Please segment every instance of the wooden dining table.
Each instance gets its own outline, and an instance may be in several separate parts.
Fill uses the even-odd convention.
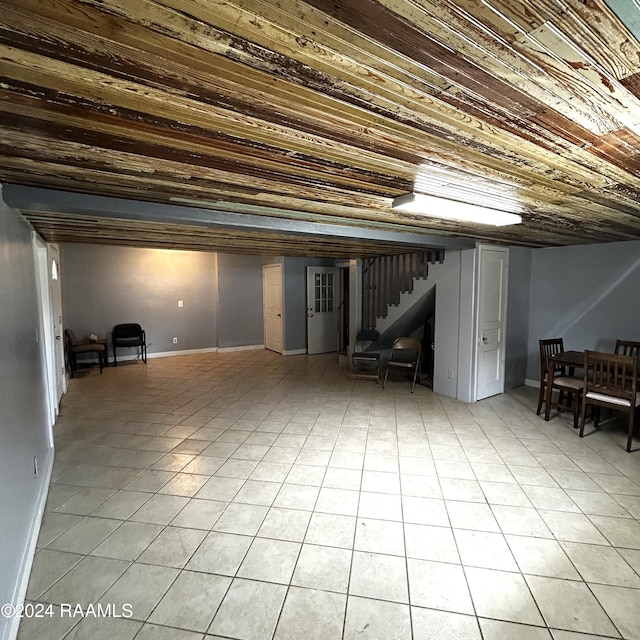
[[[548,374],[553,368],[553,364],[566,366],[569,367],[569,375],[573,376],[576,369],[583,369],[585,360],[585,352],[571,350],[558,353],[548,358]],[[640,360],[639,358],[637,373],[640,380]]]
[[[565,351],[549,357],[549,362],[551,367],[551,361],[557,365],[562,365],[570,367],[570,369],[583,368],[585,357],[585,351],[569,351]]]
[[[554,374],[555,370],[558,365],[564,366],[568,368],[568,376],[575,377],[575,373],[576,369],[584,369],[585,359],[585,351],[568,350],[548,357],[547,384],[545,402],[545,414],[544,419],[549,422],[550,416],[550,410],[553,387]],[[571,411],[572,407],[565,405],[559,405],[560,409]],[[640,361],[639,359],[637,372],[637,376],[640,384]],[[582,403],[582,394],[579,394],[578,401]]]

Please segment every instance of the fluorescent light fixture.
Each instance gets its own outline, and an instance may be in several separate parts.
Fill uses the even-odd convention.
[[[397,210],[410,212],[431,217],[449,219],[498,226],[504,226],[521,223],[522,219],[520,215],[503,211],[427,195],[418,193],[411,193],[397,197],[393,201],[392,208]]]

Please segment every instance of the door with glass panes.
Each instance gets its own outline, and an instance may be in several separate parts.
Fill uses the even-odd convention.
[[[309,354],[316,354],[337,351],[338,339],[338,311],[340,295],[339,269],[324,267],[307,267],[307,350]]]

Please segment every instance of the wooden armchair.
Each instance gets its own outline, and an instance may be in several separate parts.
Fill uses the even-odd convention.
[[[635,416],[640,405],[640,395],[637,391],[638,357],[619,355],[589,351],[585,351],[584,390],[579,436],[583,438],[587,405],[592,405],[595,429],[599,427],[600,408],[604,407],[611,410],[624,412],[629,415],[627,444],[626,451],[630,451],[634,432]]]
[[[78,367],[77,354],[96,353],[98,357],[98,361],[101,375],[106,364],[106,343],[102,342],[79,341],[73,331],[68,328],[64,330],[67,354],[71,377],[74,377]]]

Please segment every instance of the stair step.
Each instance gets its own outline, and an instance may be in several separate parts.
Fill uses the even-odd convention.
[[[387,318],[389,306],[399,307],[402,293],[412,293],[415,280],[427,280],[429,264],[443,263],[445,253],[443,248],[432,248],[421,252],[377,257],[364,261],[362,278],[363,284],[363,326],[374,327],[376,323],[376,318]]]

